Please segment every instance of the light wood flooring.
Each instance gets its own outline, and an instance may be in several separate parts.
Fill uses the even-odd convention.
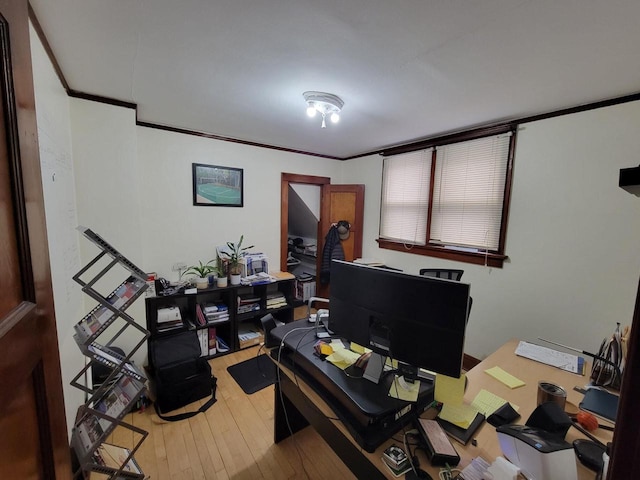
[[[227,367],[250,358],[258,353],[258,346],[209,360],[217,380],[217,401],[207,412],[179,422],[166,422],[158,418],[152,407],[143,412],[136,412],[128,415],[124,420],[150,433],[135,456],[143,471],[153,480],[222,479],[323,479],[331,480],[355,478],[344,464],[312,428],[308,427],[276,445],[273,439],[274,385],[247,396],[227,371]],[[132,446],[134,439],[131,431],[120,428],[113,433],[113,443],[124,446]],[[179,410],[175,413],[197,409],[204,400]]]

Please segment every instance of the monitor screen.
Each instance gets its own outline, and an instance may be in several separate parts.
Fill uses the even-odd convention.
[[[352,342],[371,348],[375,352],[415,367],[458,378],[461,372],[469,299],[469,284],[451,280],[415,275],[397,271],[333,260],[331,267],[331,272],[329,328],[338,335]]]

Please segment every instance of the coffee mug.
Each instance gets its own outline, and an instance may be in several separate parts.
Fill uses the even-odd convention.
[[[544,381],[538,383],[537,401],[537,405],[547,402],[553,402],[559,404],[564,410],[567,395],[565,390],[562,387],[552,383]]]

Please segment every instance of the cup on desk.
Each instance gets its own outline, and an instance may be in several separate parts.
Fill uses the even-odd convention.
[[[556,403],[564,410],[566,402],[567,393],[562,387],[552,383],[544,381],[538,383],[537,401],[537,405],[548,402],[552,402]]]

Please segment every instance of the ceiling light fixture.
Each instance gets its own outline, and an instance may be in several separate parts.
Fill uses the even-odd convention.
[[[337,123],[340,118],[339,114],[344,104],[344,103],[338,96],[328,93],[313,91],[308,91],[303,93],[303,97],[307,103],[307,115],[310,117],[314,117],[318,111],[322,116],[322,122],[321,127],[326,128],[325,118],[328,114],[332,123]]]

